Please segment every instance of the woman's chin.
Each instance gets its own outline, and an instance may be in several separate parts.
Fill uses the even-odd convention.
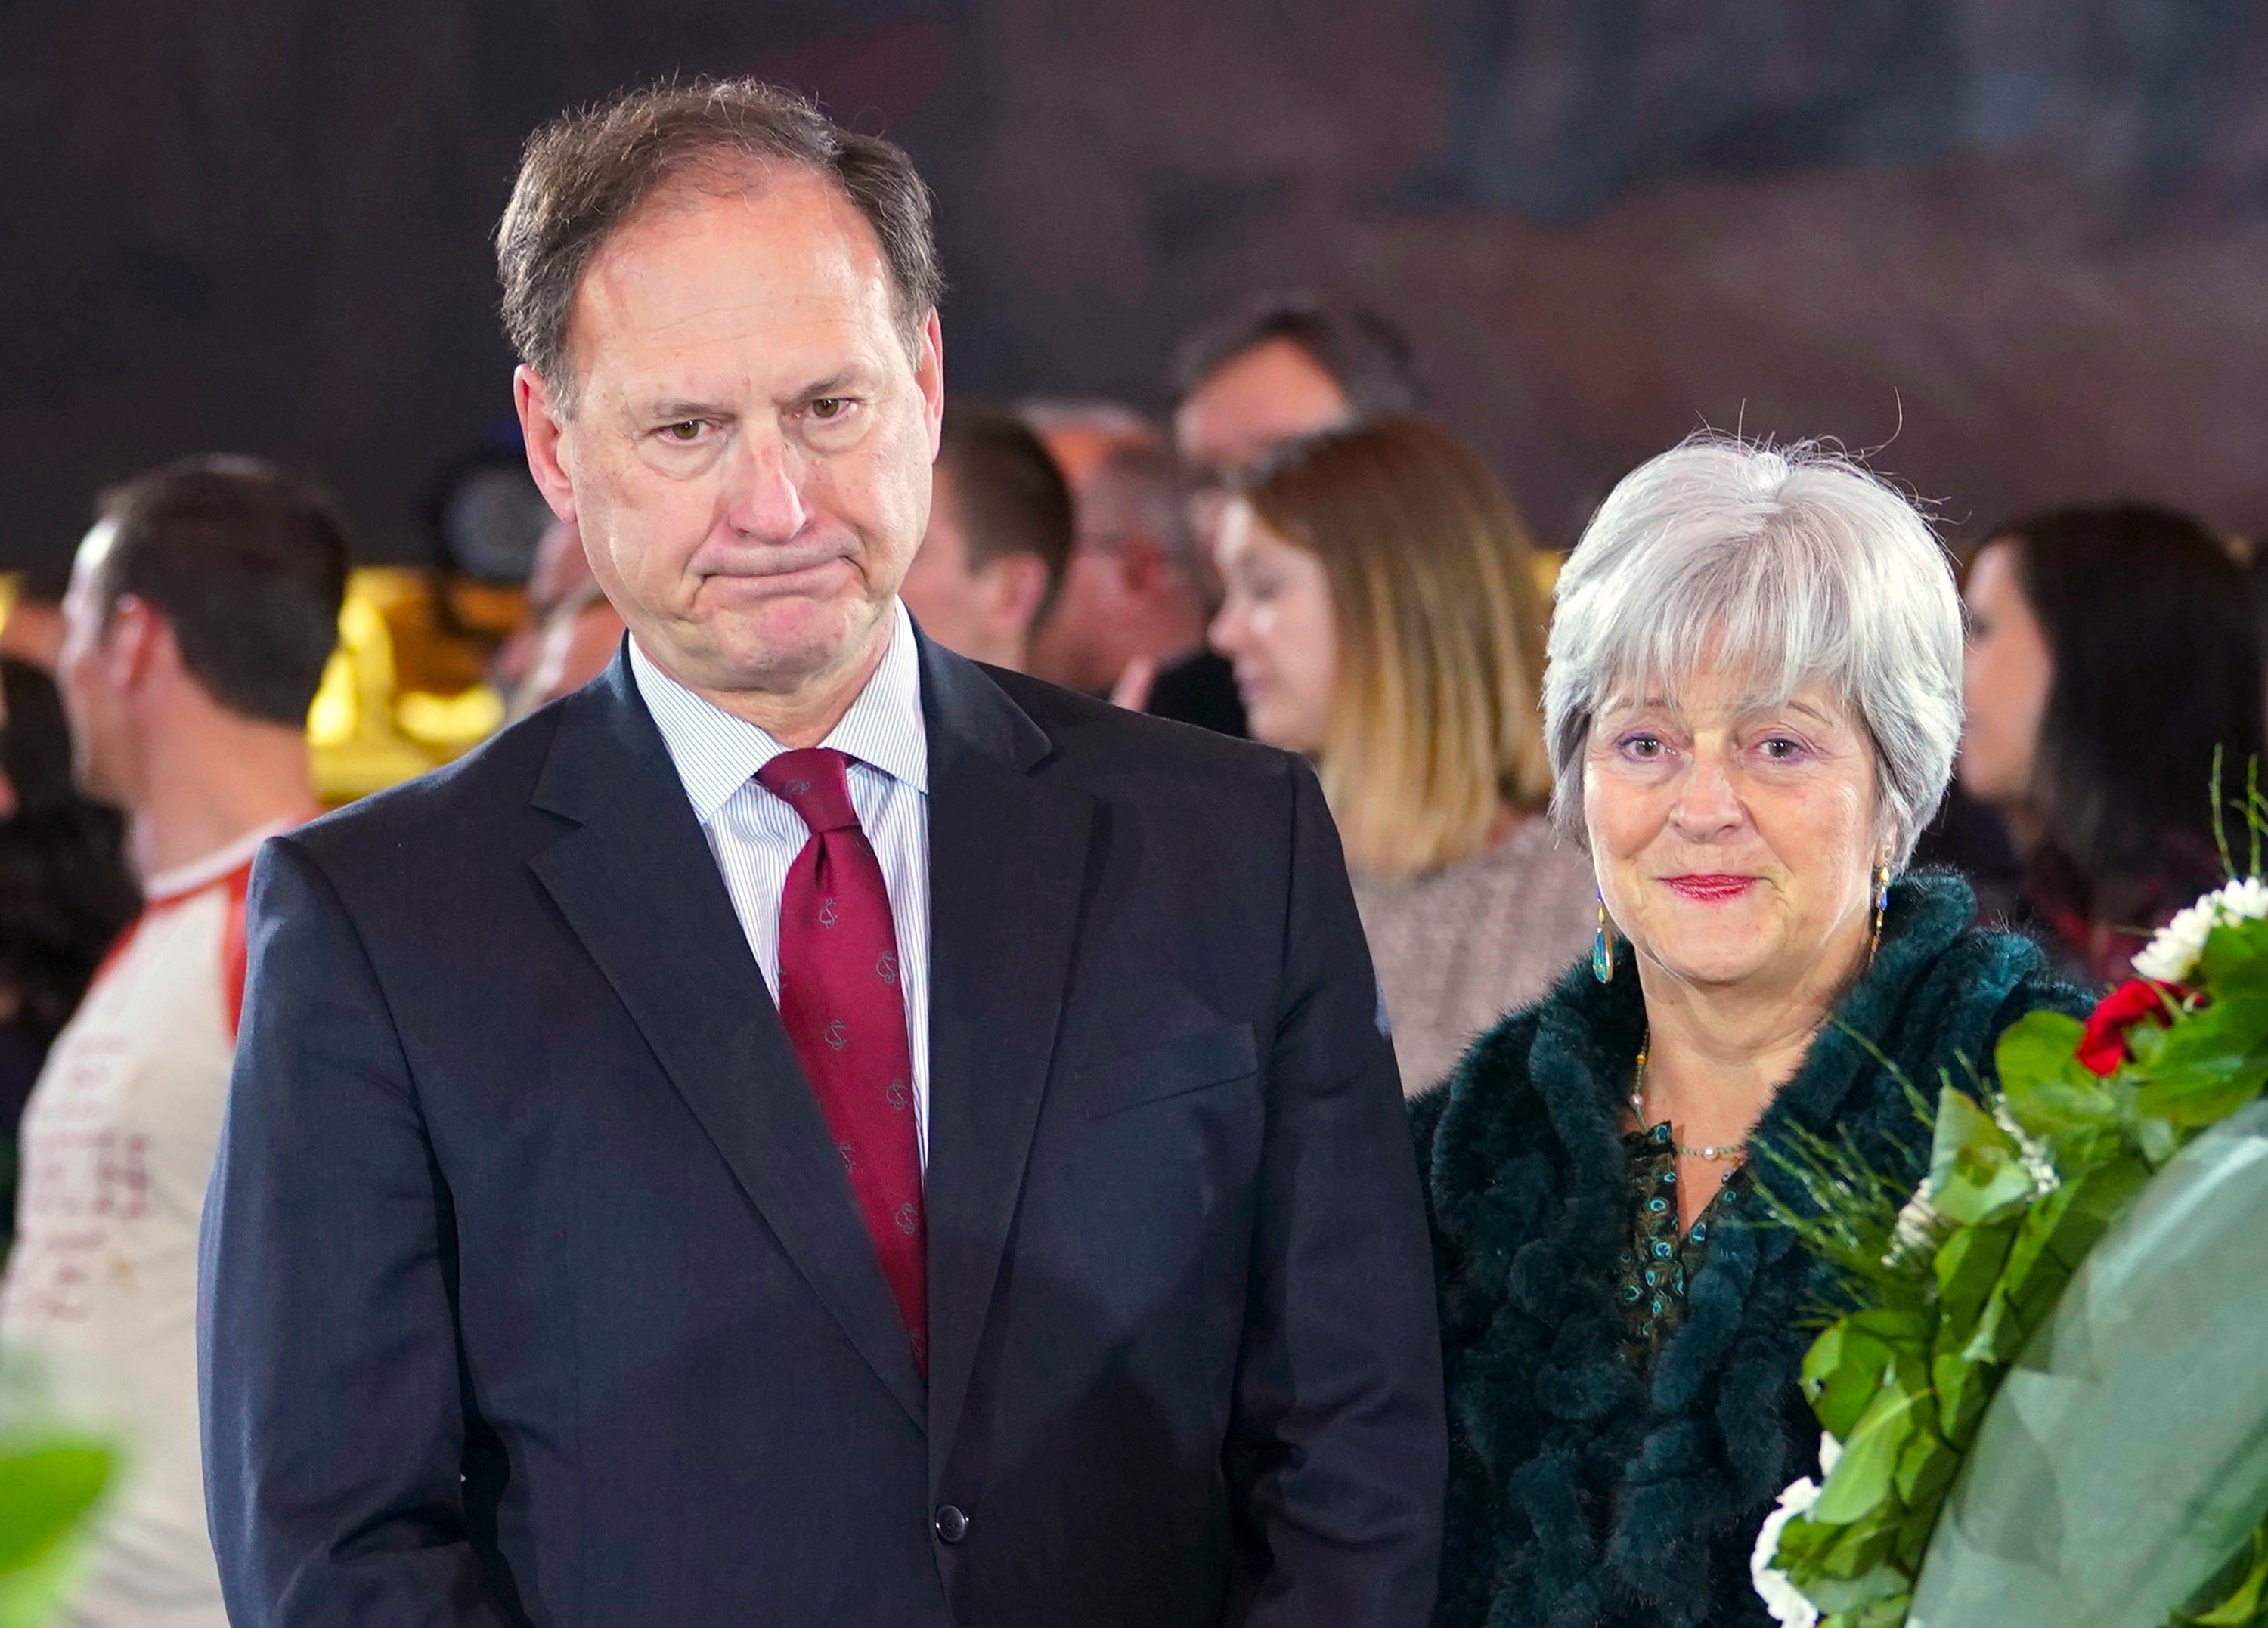
[[[1648,956],[1662,971],[1679,982],[1715,989],[1730,988],[1769,976],[1774,968],[1791,959],[1778,934],[1738,929],[1738,923],[1719,923],[1715,931],[1697,931],[1658,939],[1647,946]]]

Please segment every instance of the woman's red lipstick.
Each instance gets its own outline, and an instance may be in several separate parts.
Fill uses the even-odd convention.
[[[1717,902],[1732,898],[1745,891],[1756,880],[1754,876],[1721,874],[1690,874],[1665,878],[1665,884],[1685,897],[1705,902]]]

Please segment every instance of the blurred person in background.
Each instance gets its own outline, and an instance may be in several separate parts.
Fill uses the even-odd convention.
[[[116,811],[82,796],[72,781],[70,739],[60,699],[50,676],[27,661],[0,655],[0,1258],[14,1218],[13,1144],[22,1111],[52,1043],[77,1007],[102,957],[138,907],[139,894],[122,856],[123,825]]]
[[[1036,436],[1014,416],[983,402],[956,397],[946,404],[927,529],[902,587],[902,596],[924,634],[957,654],[1015,672],[1027,669],[1033,630],[1049,610],[1072,548],[1073,506],[1066,480]]]
[[[15,598],[0,625],[0,656],[19,658],[45,671],[53,672],[63,635],[62,600],[65,574],[36,569],[21,574]]]
[[[1969,628],[1960,780],[1973,796],[1999,810],[2024,862],[2023,924],[2038,933],[2069,976],[2097,986],[2129,977],[2132,957],[2172,914],[2223,880],[2209,790],[2216,750],[2221,754],[2223,793],[2241,798],[2248,766],[2261,753],[2263,686],[2259,644],[2243,574],[2210,529],[2179,511],[2132,504],[2062,510],[1998,528],[1971,563],[1965,594]]]
[[[1189,471],[1191,511],[1201,552],[1209,561],[1217,556],[1220,519],[1230,489],[1256,457],[1281,442],[1372,417],[1411,412],[1423,403],[1407,340],[1386,318],[1362,307],[1334,307],[1307,293],[1267,297],[1189,335],[1177,349],[1171,367],[1173,444]],[[1231,681],[1213,652],[1201,651],[1159,673],[1145,693],[1138,685],[1121,693],[1123,703],[1236,734],[1246,733],[1243,720],[1225,707]]]
[[[575,523],[555,518],[539,539],[526,585],[526,619],[501,643],[490,665],[490,681],[501,693],[512,698],[522,694],[538,656],[538,649],[556,620],[568,607],[586,603],[590,587],[595,583]]]
[[[1551,784],[1538,706],[1545,634],[1528,533],[1509,496],[1480,458],[1446,431],[1418,419],[1388,418],[1290,443],[1263,457],[1222,517],[1221,561],[1228,591],[1211,637],[1233,663],[1256,738],[1314,757],[1343,838],[1406,1090],[1413,1095],[1443,1078],[1475,1035],[1543,992],[1591,940],[1595,904],[1590,866],[1543,818]]]
[[[1335,307],[1307,293],[1270,297],[1189,336],[1175,352],[1172,369],[1174,443],[1198,482],[1222,492],[1261,454],[1281,442],[1370,417],[1411,413],[1424,404],[1407,338],[1382,315],[1362,307]]]
[[[1116,401],[1040,398],[1018,403],[1015,415],[1039,437],[1070,487],[1075,505],[1084,502],[1089,480],[1107,453],[1129,445],[1162,447],[1165,439],[1158,426],[1137,409]]]
[[[1130,705],[1161,669],[1175,665],[1204,649],[1206,627],[1217,602],[1213,572],[1200,554],[1188,506],[1188,488],[1178,461],[1162,446],[1128,443],[1110,449],[1091,467],[1077,502],[1077,539],[1055,606],[1035,642],[1033,671],[1044,678]],[[1183,720],[1229,733],[1242,733],[1242,711],[1226,664],[1214,661],[1219,681],[1208,714],[1182,715]]]
[[[107,495],[77,554],[68,593],[58,676],[81,787],[126,812],[128,852],[146,902],[53,1047],[24,1119],[17,1238],[0,1293],[0,1338],[31,1347],[83,1387],[83,1404],[120,1426],[132,1445],[131,1469],[99,1522],[87,1575],[69,1621],[126,1628],[224,1628],[225,1619],[202,1498],[194,1337],[199,1221],[222,1126],[247,963],[244,904],[252,857],[262,840],[315,814],[304,722],[335,642],[350,554],[344,528],[325,499],[306,485],[249,459],[210,457],[160,466]]]
[[[534,634],[530,662],[508,705],[508,719],[518,720],[544,704],[578,690],[604,671],[618,652],[627,625],[594,580],[587,579],[577,586],[563,603],[556,604]]]
[[[556,519],[540,541],[527,583],[528,619],[499,649],[492,678],[507,699],[507,719],[514,721],[549,701],[578,689],[604,671],[618,649],[626,625],[605,596],[591,569],[576,523]]]

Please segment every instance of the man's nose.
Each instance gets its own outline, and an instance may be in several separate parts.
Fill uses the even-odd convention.
[[[731,473],[726,520],[737,533],[760,542],[784,542],[800,533],[810,514],[801,491],[799,461],[789,449],[776,443],[748,446]]]

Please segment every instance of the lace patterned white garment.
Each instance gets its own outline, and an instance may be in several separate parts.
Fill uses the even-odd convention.
[[[1352,877],[1357,903],[1378,972],[1405,1092],[1413,1096],[1447,1076],[1471,1042],[1509,1012],[1542,996],[1574,961],[1587,955],[1597,920],[1594,875],[1587,854],[1557,839],[1545,818],[1529,818],[1494,847],[1467,862],[1403,881],[1356,872]]]

